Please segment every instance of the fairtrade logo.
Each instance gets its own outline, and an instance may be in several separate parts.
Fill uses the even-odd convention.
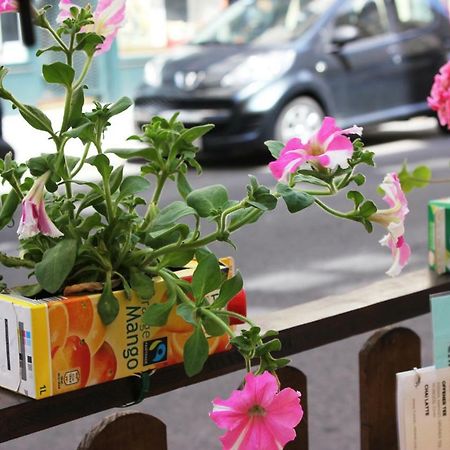
[[[164,338],[160,338],[153,340],[144,342],[144,365],[147,365],[164,361],[167,359],[167,337],[162,337]]]

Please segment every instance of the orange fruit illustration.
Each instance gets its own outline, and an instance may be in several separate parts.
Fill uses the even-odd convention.
[[[187,332],[192,333],[194,327],[190,323],[186,322],[182,317],[178,315],[176,311],[176,307],[173,307],[169,315],[167,323],[164,327],[168,332],[181,333],[185,333]]]
[[[68,335],[69,329],[69,319],[68,312],[64,304],[57,302],[48,302],[48,308],[49,326],[50,332],[51,354],[52,358],[58,349],[64,345]]]
[[[103,323],[98,313],[94,312],[92,324],[87,336],[85,337],[85,341],[88,345],[92,354],[95,354],[101,347],[104,342],[106,331],[106,327]]]
[[[83,297],[71,297],[65,300],[64,303],[67,308],[69,316],[69,334],[78,336],[84,339],[88,334],[93,323],[94,311],[92,303],[88,295]]]
[[[63,392],[70,390],[70,386],[66,386],[62,380],[64,380],[64,375],[69,369],[68,364],[65,358],[64,354],[63,349],[58,349],[52,356],[52,367],[53,385],[53,389],[54,393],[58,393]]]
[[[90,348],[91,354],[95,354],[103,343],[106,331],[106,327],[95,309],[96,307],[88,296],[81,297],[72,297],[65,300],[64,303],[67,307],[69,318],[69,334],[78,336],[86,342]]]
[[[74,384],[78,387],[84,387],[86,384],[90,373],[91,357],[90,349],[84,340],[77,336],[69,336],[63,349],[62,347],[63,354],[68,366],[69,370],[79,370],[79,382]]]
[[[113,380],[115,376],[117,368],[117,360],[113,349],[109,343],[105,341],[94,355],[91,361],[91,371],[88,383],[90,385],[96,384],[108,381]]]

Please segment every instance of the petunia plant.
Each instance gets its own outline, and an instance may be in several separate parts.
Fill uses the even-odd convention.
[[[408,207],[396,174],[388,174],[381,185],[389,209],[379,209],[359,191],[366,178],[359,170],[360,165],[374,166],[373,153],[365,149],[361,140],[362,129],[356,126],[346,129],[339,129],[334,118],[326,117],[321,127],[306,143],[294,138],[286,143],[270,141],[266,144],[276,160],[268,165],[275,179],[275,186],[265,186],[251,175],[242,198],[232,199],[222,183],[193,190],[187,178],[192,168],[201,173],[195,142],[214,127],[208,124],[186,129],[175,114],[170,120],[155,117],[130,139],[140,145],[135,148],[105,149],[102,141],[111,119],[132,105],[126,96],[108,105],[95,101],[92,107],[85,106],[86,78],[95,56],[108,50],[125,16],[125,0],[100,0],[96,8],[75,6],[69,0],[61,0],[57,26],[53,27],[47,18],[48,5],[34,12],[35,23],[53,38],[52,46],[37,51],[37,57],[48,51],[61,55],[63,60],[42,66],[42,77],[48,83],[61,85],[65,90],[65,103],[60,123],[56,124],[40,109],[23,103],[3,86],[8,69],[0,68],[0,98],[10,103],[30,126],[49,136],[55,151],[31,158],[25,163],[18,163],[7,156],[0,164],[0,177],[12,190],[1,198],[0,229],[10,225],[21,208],[18,230],[20,257],[0,253],[0,261],[4,266],[27,269],[35,281],[31,284],[9,289],[29,297],[42,297],[80,292],[101,292],[97,310],[104,324],[113,323],[121,306],[114,291],[123,289],[129,297],[134,292],[144,300],[154,295],[154,278],[160,276],[166,284],[168,295],[166,302],[150,305],[142,317],[147,326],[163,326],[173,310],[192,326],[192,333],[184,347],[185,371],[190,376],[199,373],[208,357],[208,337],[228,334],[232,345],[242,354],[248,373],[243,390],[232,394],[230,401],[216,399],[211,417],[220,426],[229,430],[222,440],[224,448],[280,448],[295,437],[294,428],[302,416],[299,394],[291,390],[279,390],[275,371],[289,362],[275,356],[282,346],[275,331],[264,332],[250,319],[227,309],[228,302],[242,289],[243,281],[239,272],[229,279],[223,276],[217,256],[208,249],[209,244],[220,241],[234,247],[233,234],[242,227],[255,223],[282,200],[293,215],[315,205],[334,217],[360,223],[370,233],[375,222],[388,230],[381,243],[390,247],[394,262],[387,273],[396,276],[407,262],[410,252],[404,238],[404,222]],[[112,154],[125,162],[137,158],[141,161],[141,175],[124,176],[123,165],[113,166]],[[178,278],[175,270],[194,259],[198,262],[191,282]],[[328,205],[327,198],[344,193],[349,201],[349,211],[339,211]],[[164,205],[160,199],[168,182],[176,185],[180,198]],[[82,174],[87,165],[97,171],[98,183],[84,180]],[[78,157],[69,156],[65,150],[71,140],[79,147]],[[15,11],[16,3],[6,0],[0,3],[3,12]],[[84,66],[77,72],[73,59],[84,54]],[[238,333],[229,325],[238,321],[245,323]],[[213,225],[213,231],[204,232],[205,224]]]

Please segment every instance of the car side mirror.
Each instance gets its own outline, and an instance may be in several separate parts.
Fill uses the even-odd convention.
[[[353,25],[340,25],[335,28],[331,40],[332,44],[338,48],[340,48],[346,44],[359,38],[361,35],[360,31],[358,27]]]

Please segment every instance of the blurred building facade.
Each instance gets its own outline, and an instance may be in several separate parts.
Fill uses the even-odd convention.
[[[87,81],[91,94],[108,101],[122,95],[132,96],[137,86],[142,82],[144,65],[151,57],[166,49],[188,41],[198,28],[210,20],[234,0],[127,0],[127,18],[123,28],[119,31],[118,38],[109,52],[96,58],[90,77]],[[34,55],[37,48],[49,46],[50,38],[40,30],[37,30],[38,44],[36,48],[28,49],[22,45],[17,14],[2,14],[0,18],[0,64],[8,67],[10,72],[4,84],[9,88],[20,93],[20,100],[29,103],[60,101],[63,92],[55,88],[46,86],[41,77],[41,64],[53,62],[61,57],[50,52],[43,54],[38,60]],[[52,4],[51,17],[55,21],[58,10],[58,0],[44,1]],[[75,0],[76,4],[88,3]],[[5,113],[9,112],[5,107]]]

